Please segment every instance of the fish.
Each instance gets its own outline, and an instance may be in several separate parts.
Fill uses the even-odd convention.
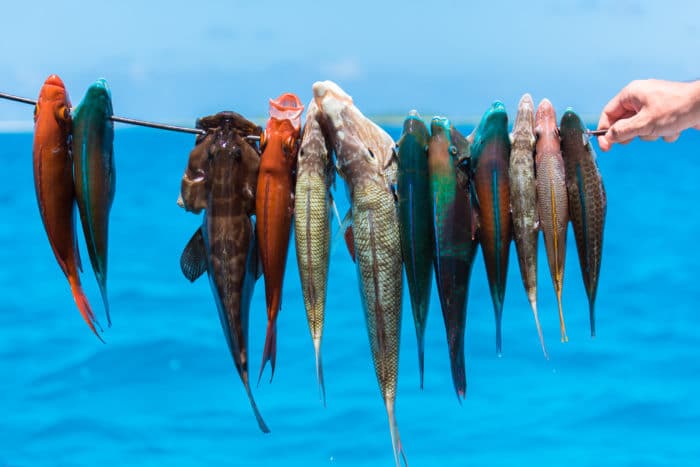
[[[514,239],[523,283],[532,309],[542,350],[546,358],[548,357],[537,309],[537,266],[539,223],[534,157],[535,147],[535,132],[534,103],[530,94],[524,94],[519,102],[518,109],[513,127],[509,172],[509,186]]]
[[[509,253],[512,236],[512,226],[510,209],[509,164],[511,145],[508,130],[508,119],[505,106],[496,100],[484,114],[473,136],[473,143],[471,147],[471,165],[473,173],[473,183],[479,217],[479,237],[485,263],[496,319],[496,344],[498,355],[502,350],[502,336],[501,325],[506,283]]]
[[[550,271],[558,302],[561,336],[562,343],[568,341],[562,307],[562,298],[563,278],[566,249],[566,236],[569,217],[564,162],[562,158],[555,111],[550,101],[545,97],[538,106],[535,119],[536,145],[536,173],[537,199],[540,227],[543,232]]]
[[[301,128],[301,115],[304,108],[296,94],[286,93],[277,98],[268,100],[270,117],[260,142],[262,151],[256,197],[256,236],[259,246],[264,279],[268,321],[264,349],[258,384],[268,360],[271,365],[271,382],[274,375],[276,358],[276,321],[281,305],[283,281],[291,232],[295,187],[295,173]]]
[[[560,129],[562,156],[564,161],[569,213],[573,228],[584,284],[589,302],[589,314],[591,337],[595,337],[595,302],[601,265],[603,245],[603,236],[607,206],[607,199],[603,181],[596,162],[596,156],[588,137],[585,136],[586,128],[579,116],[571,109],[567,109],[561,119]]]
[[[395,187],[397,179],[397,159],[394,141],[384,130],[362,114],[348,94],[332,81],[315,82],[312,87],[314,99],[324,116],[322,122],[334,148],[338,173],[345,180],[351,204],[351,234],[345,237],[352,240],[357,274],[376,375],[388,415],[395,463],[400,466],[400,458],[406,463],[405,453],[401,443],[395,416],[395,401],[397,385],[401,320],[402,276],[402,259]]]
[[[78,272],[82,269],[77,242],[75,223],[75,190],[73,178],[73,164],[70,141],[72,133],[71,103],[63,81],[56,75],[50,75],[43,84],[34,111],[33,170],[35,190],[41,217],[51,248],[62,271],[68,280],[74,300],[84,320],[100,341],[104,342],[98,331],[102,331],[83,289]]]
[[[110,90],[105,79],[99,79],[89,87],[83,99],[73,114],[73,132],[72,143],[74,179],[76,198],[90,260],[95,274],[105,308],[108,326],[111,326],[106,282],[107,276],[109,215],[115,194],[116,175],[113,153],[114,125],[111,119],[113,114]]]
[[[316,358],[316,368],[322,400],[325,407],[325,391],[321,355],[321,344],[325,312],[331,240],[331,223],[333,198],[330,191],[335,179],[335,170],[332,157],[332,147],[324,135],[318,119],[319,110],[312,99],[307,108],[307,114],[297,160],[297,174],[294,201],[294,223],[296,254],[308,324],[310,330]]]
[[[424,362],[424,336],[429,307],[432,282],[433,236],[431,213],[431,198],[427,151],[430,133],[416,110],[410,112],[404,121],[402,135],[398,143],[398,163],[397,186],[401,247],[417,338],[420,381],[420,387],[423,388]]]
[[[199,135],[188,160],[188,165],[181,184],[181,203],[186,211],[197,213],[204,209],[203,221],[187,244],[180,258],[180,265],[184,276],[192,282],[207,272],[226,341],[260,429],[265,433],[270,432],[257,407],[250,386],[248,366],[248,331],[250,304],[256,281],[261,273],[253,217],[255,210],[255,197],[260,159],[257,149],[245,140],[245,136],[259,136],[262,129],[235,112],[221,112],[215,115],[199,118],[196,127],[207,131],[206,135]]]
[[[439,297],[446,329],[453,382],[459,402],[466,396],[466,376],[464,354],[464,344],[468,290],[472,267],[478,245],[475,235],[475,219],[472,207],[472,196],[468,174],[457,168],[469,163],[470,155],[470,147],[465,137],[444,117],[434,117],[431,122],[431,135],[428,150],[428,159],[432,205],[435,246],[434,265]]]

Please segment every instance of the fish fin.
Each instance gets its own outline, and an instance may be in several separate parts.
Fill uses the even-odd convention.
[[[313,337],[313,343],[315,352],[317,377],[319,384],[319,389],[321,398],[324,408],[326,407],[326,396],[324,380],[322,363],[321,350],[321,341],[320,337]]]
[[[107,327],[111,327],[112,324],[110,314],[110,310],[107,293],[106,286],[106,282],[101,276],[98,283],[102,298],[105,309],[105,311],[107,322]]]
[[[589,304],[589,316],[590,324],[591,336],[593,339],[596,335],[595,326],[595,315],[594,302],[591,301]]]
[[[102,328],[94,315],[90,305],[79,280],[77,276],[73,277],[72,276],[68,278],[71,289],[71,292],[77,306],[83,318],[98,339],[103,343],[105,342],[99,333],[103,332]]]
[[[257,385],[259,384],[267,362],[269,361],[271,365],[271,372],[270,381],[271,383],[274,375],[276,358],[276,321],[274,322],[268,322],[265,344],[264,346],[262,362]]]
[[[353,261],[356,262],[356,254],[354,246],[354,236],[352,226],[348,226],[345,230],[344,235],[345,241],[350,255]]]
[[[252,408],[260,429],[264,433],[270,433],[270,430],[263,419],[261,414],[258,409],[257,405],[253,397],[249,382],[247,376],[247,371],[246,376],[243,380],[244,386]]]
[[[181,269],[184,275],[190,282],[194,282],[198,278],[207,270],[207,258],[203,235],[201,226],[193,235],[183,251],[180,260]]]
[[[395,463],[396,467],[401,467],[401,460],[403,460],[403,465],[408,466],[406,455],[401,442],[395,416],[394,403],[393,401],[386,401],[386,407],[388,415],[390,428],[390,432]]]
[[[342,230],[343,224],[343,222],[340,217],[339,211],[335,202],[333,195],[331,193],[330,197],[331,203],[334,213],[335,216],[339,224],[340,229]]]
[[[81,274],[83,273],[83,269],[79,246],[78,241],[78,237],[77,233],[76,228],[75,211],[77,210],[77,206],[74,202],[73,217],[73,231],[76,232],[73,237],[73,244],[75,255],[75,259],[76,265]],[[86,236],[89,234],[85,231]]]
[[[537,308],[536,293],[535,289],[528,292],[528,298],[530,302],[532,308],[536,326],[540,342],[544,355],[545,359],[549,360],[549,356],[545,344],[541,324],[539,320]]]

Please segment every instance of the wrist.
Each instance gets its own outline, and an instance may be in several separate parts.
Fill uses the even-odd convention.
[[[690,103],[689,101],[690,109],[689,116],[691,120],[689,126],[694,127],[700,125],[700,80],[693,81],[695,82],[688,83],[689,87],[689,95]]]

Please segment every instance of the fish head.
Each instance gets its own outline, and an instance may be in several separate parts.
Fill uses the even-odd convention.
[[[404,143],[417,145],[426,149],[429,141],[430,135],[426,126],[419,113],[415,110],[411,110],[408,116],[404,120],[402,137],[399,146]],[[427,156],[427,150],[426,152],[426,158]]]
[[[581,141],[584,146],[590,145],[590,136],[586,133],[587,129],[585,124],[578,114],[572,109],[572,108],[568,107],[562,116],[559,127],[559,131],[562,139],[567,138],[573,141],[577,138]]]
[[[272,147],[275,152],[281,143],[286,164],[291,167],[295,165],[299,145],[299,141],[301,129],[301,118],[304,108],[299,99],[295,94],[289,93],[284,93],[276,99],[269,99],[269,112],[270,116],[265,129],[261,136],[260,147],[264,154],[269,142],[276,141]]]
[[[525,93],[521,98],[519,102],[516,117],[513,128],[513,134],[514,138],[527,138],[533,146],[534,144],[535,112],[534,103],[529,93]]]
[[[207,177],[210,165],[211,150],[215,140],[215,134],[209,133],[203,137],[198,137],[197,142],[195,146],[190,153],[187,166],[181,182],[181,187],[180,196],[178,204],[186,210],[191,212],[198,213],[207,207],[209,187]]]
[[[319,174],[325,174],[329,165],[332,170],[331,159],[332,148],[330,142],[324,133],[319,120],[319,111],[314,99],[309,104],[298,155],[298,177],[304,173],[315,172]]]
[[[557,126],[555,109],[547,98],[544,98],[538,105],[535,117],[535,131],[537,136],[540,137],[544,135],[550,135],[557,132]]]
[[[508,118],[504,104],[499,101],[495,101],[483,115],[477,128],[474,134],[474,141],[471,147],[472,165],[476,164],[483,148],[488,142],[496,140],[502,140],[510,148],[510,139],[508,131]]]
[[[379,184],[383,190],[393,191],[396,182],[397,166],[396,146],[393,140],[386,132],[360,112],[354,104],[352,98],[336,84],[330,81],[315,82],[313,86],[314,99],[321,115],[319,121],[335,152],[338,171],[348,184],[349,188],[353,193],[366,183]]]
[[[34,119],[35,123],[41,118],[45,118],[53,120],[62,128],[67,131],[70,130],[71,122],[71,103],[67,91],[63,82],[59,76],[53,74],[46,79],[41,89],[34,111]]]

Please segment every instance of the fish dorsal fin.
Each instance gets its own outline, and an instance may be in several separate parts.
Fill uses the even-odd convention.
[[[203,274],[207,269],[207,261],[206,250],[201,226],[194,234],[184,249],[180,259],[180,264],[183,274],[189,281],[193,282]]]
[[[354,244],[354,236],[352,224],[345,229],[344,236],[347,248],[350,255],[353,261],[356,262],[356,254]]]

